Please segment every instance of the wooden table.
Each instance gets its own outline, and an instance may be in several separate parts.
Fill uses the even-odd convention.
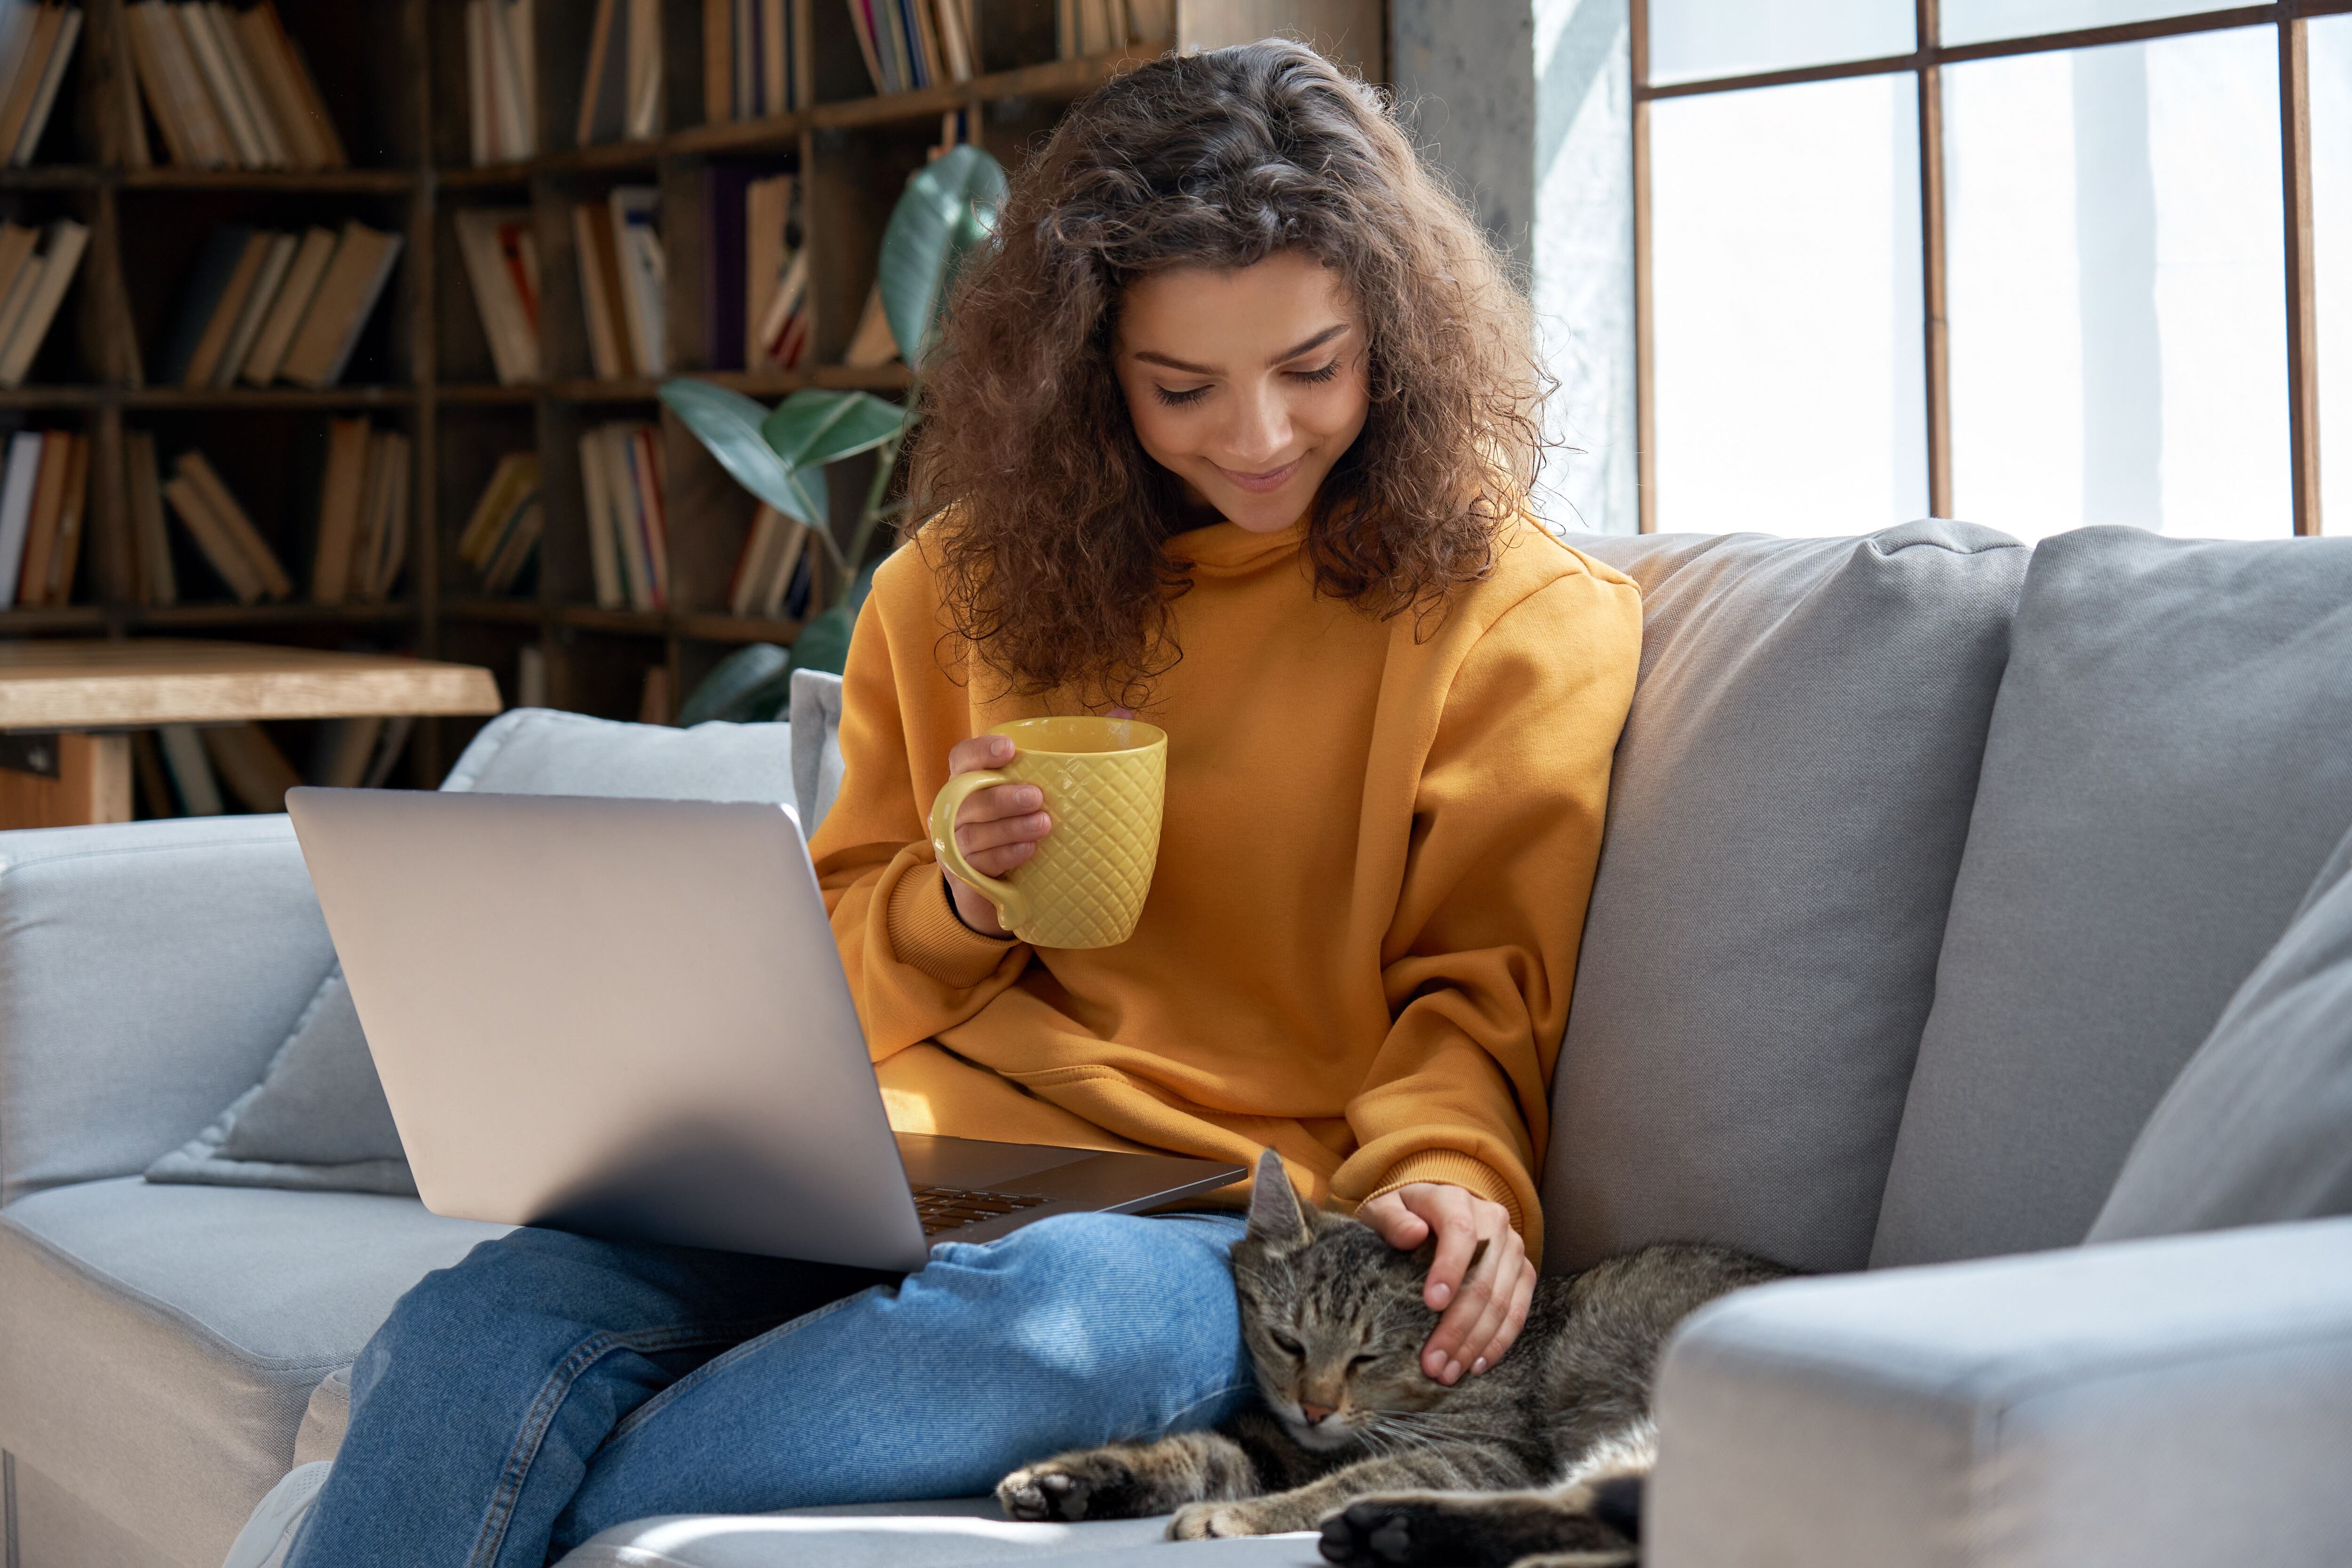
[[[351,717],[495,714],[502,707],[490,672],[478,668],[400,657],[193,639],[141,638],[122,640],[57,639],[0,642],[0,828],[129,821],[132,798],[130,731],[166,724]]]

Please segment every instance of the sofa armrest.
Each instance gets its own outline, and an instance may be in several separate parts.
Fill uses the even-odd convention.
[[[1811,1568],[1948,1568],[2352,1563],[2352,1218],[2274,1226],[1943,1266],[1780,1283],[1739,1293],[1696,1313],[1667,1348],[1656,1391],[1661,1455],[1644,1508],[1645,1562],[1656,1568],[1806,1563]]]
[[[0,834],[0,1205],[57,1184],[135,1173],[205,1127],[238,1094],[257,1082],[333,959],[333,951],[287,817],[207,817]]]

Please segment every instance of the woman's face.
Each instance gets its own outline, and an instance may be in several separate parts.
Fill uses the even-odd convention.
[[[1153,274],[1128,288],[1121,300],[1115,361],[1134,427],[1146,453],[1181,479],[1188,498],[1252,532],[1275,532],[1296,521],[1364,426],[1369,405],[1364,331],[1354,299],[1338,275],[1308,257],[1287,251],[1234,271],[1182,267]]]

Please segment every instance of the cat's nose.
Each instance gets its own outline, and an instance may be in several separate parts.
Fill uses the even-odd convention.
[[[1332,1414],[1332,1407],[1302,1402],[1300,1407],[1301,1413],[1309,1426],[1318,1426]]]

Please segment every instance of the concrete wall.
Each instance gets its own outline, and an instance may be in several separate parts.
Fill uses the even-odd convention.
[[[1629,533],[1636,529],[1630,149],[1630,58],[1626,0],[1389,0],[1391,79],[1417,141],[1468,196],[1482,225],[1520,268],[1537,310],[1541,349],[1559,388],[1548,407],[1548,426],[1557,444],[1546,469],[1545,515],[1563,528]]]

